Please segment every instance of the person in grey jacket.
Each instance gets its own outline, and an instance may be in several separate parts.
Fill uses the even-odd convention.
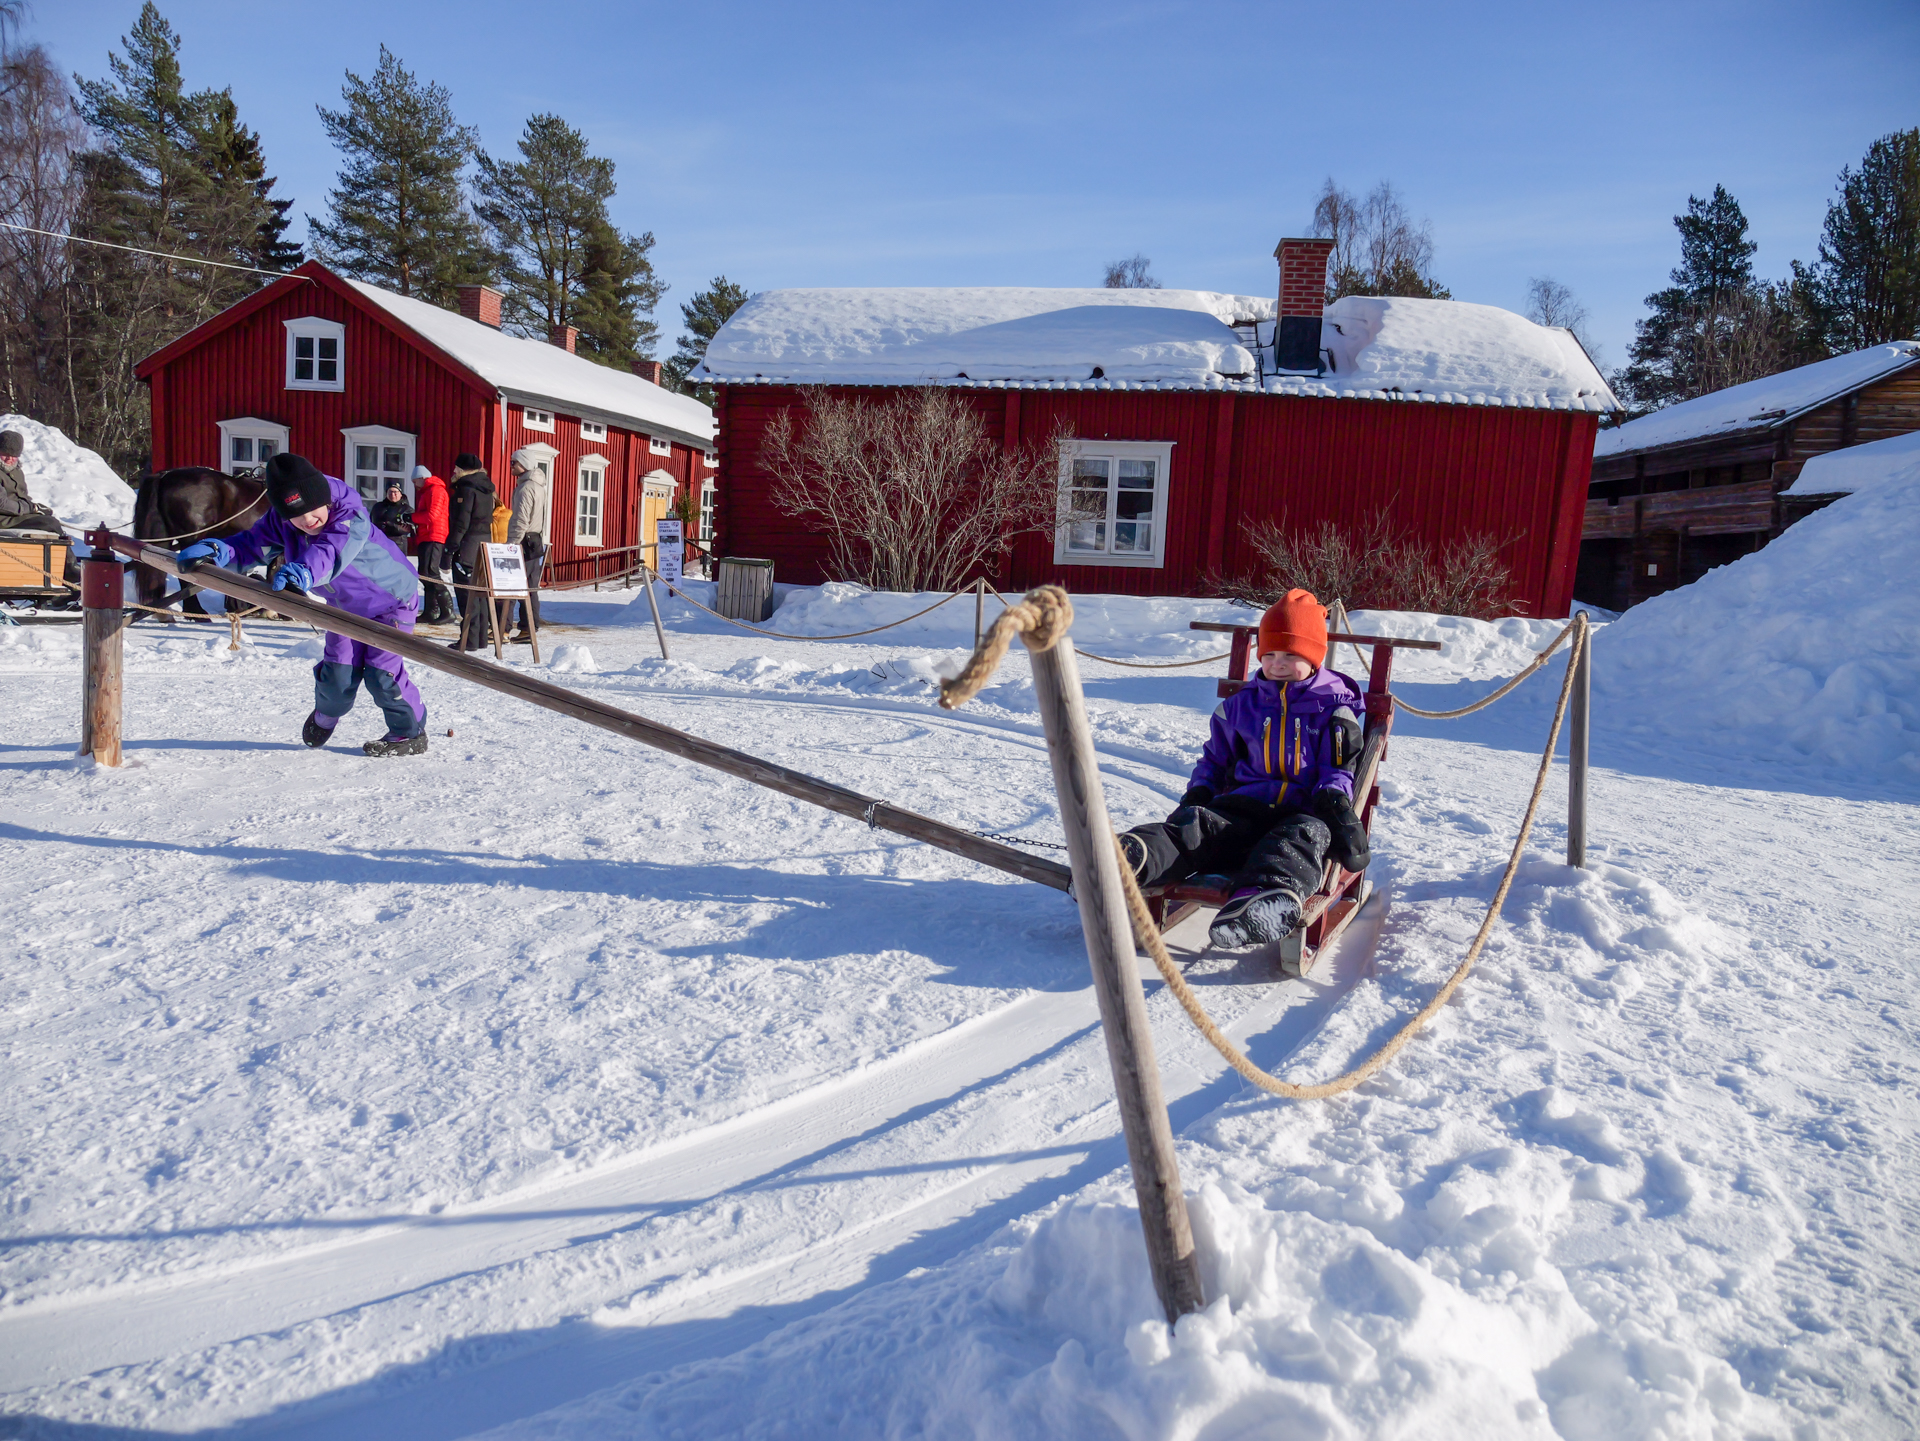
[[[25,440],[19,431],[0,431],[0,529],[43,531],[56,535],[64,534],[51,509],[32,499],[21,462]]]
[[[523,448],[513,454],[510,465],[513,484],[508,540],[521,546],[525,560],[529,592],[527,600],[519,603],[519,629],[511,639],[522,642],[531,641],[532,629],[540,624],[538,589],[543,568],[550,514],[550,478],[529,449]],[[511,624],[513,610],[510,605],[506,616]]]

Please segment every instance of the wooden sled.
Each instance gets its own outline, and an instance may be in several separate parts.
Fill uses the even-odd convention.
[[[1365,693],[1364,746],[1354,775],[1358,817],[1368,833],[1379,802],[1378,771],[1386,756],[1394,716],[1390,685],[1395,650],[1399,648],[1438,650],[1441,643],[1335,632],[1329,635],[1329,645],[1342,642],[1372,647],[1372,661]],[[1362,873],[1349,872],[1328,860],[1319,889],[1304,903],[1301,925],[1280,943],[1278,960],[1284,976],[1301,977],[1353,919],[1374,892]],[[1222,878],[1209,876],[1146,890],[1148,908],[1163,933],[1201,909],[1218,909],[1231,895]],[[1218,695],[1225,699],[1246,684],[1257,625],[1192,622],[1190,629],[1232,634],[1228,678],[1218,681]]]

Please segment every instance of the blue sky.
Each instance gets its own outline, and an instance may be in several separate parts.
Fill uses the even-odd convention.
[[[1880,135],[1920,123],[1920,3],[1504,5],[1234,3],[702,4],[401,5],[340,0],[315,8],[213,0],[164,0],[191,84],[230,86],[299,214],[320,212],[336,165],[314,107],[337,104],[343,70],[371,71],[383,41],[421,75],[444,82],[490,152],[510,150],[528,114],[554,110],[618,163],[617,221],[656,234],[655,264],[672,288],[658,315],[669,342],[680,326],[677,305],[721,272],[754,290],[793,285],[1097,284],[1105,261],[1143,251],[1165,284],[1269,295],[1275,287],[1274,241],[1303,231],[1327,175],[1357,192],[1388,178],[1435,231],[1435,273],[1459,298],[1523,309],[1530,276],[1553,275],[1586,304],[1607,365],[1621,363],[1643,300],[1679,258],[1671,216],[1724,182],[1749,215],[1763,276],[1812,256],[1836,175]],[[37,0],[25,28],[67,69],[93,78],[138,12],[138,0]]]

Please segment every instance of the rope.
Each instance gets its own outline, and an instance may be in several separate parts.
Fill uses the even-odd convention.
[[[1137,669],[1162,669],[1181,668],[1209,664],[1229,658],[1231,651],[1194,660],[1158,663],[1146,663],[1125,661],[1098,655],[1084,650],[1076,646],[1075,650],[1077,655],[1103,663]]]
[[[975,697],[995,673],[1015,635],[1020,636],[1030,651],[1044,653],[1066,636],[1074,616],[1069,594],[1061,587],[1046,584],[1030,591],[1022,601],[1010,605],[993,623],[959,675],[942,683],[939,705],[948,710],[956,709]]]
[[[1478,701],[1455,710],[1439,711],[1424,710],[1401,699],[1398,694],[1392,694],[1393,704],[1423,718],[1432,719],[1452,719],[1464,716],[1489,706],[1509,693],[1543,667],[1561,644],[1578,626],[1585,627],[1586,615],[1583,611],[1563,629],[1544,650],[1538,652],[1530,664],[1495,691]]]
[[[169,253],[26,226],[11,222],[0,221],[2,227],[57,239],[71,243],[81,243],[159,258],[177,261],[190,266],[205,266],[265,275],[275,278],[285,278],[293,273],[289,271],[274,271],[254,267],[214,261],[202,257]],[[300,276],[309,283],[314,283],[310,277]]]
[[[1084,650],[1075,645],[1076,655],[1104,663],[1128,668],[1145,669],[1161,669],[1184,668],[1214,663],[1230,657],[1231,651],[1194,660],[1174,662],[1148,663],[1125,661],[1099,655]],[[1012,605],[988,580],[984,585],[1004,607]]]
[[[677,588],[670,588],[671,595],[727,624],[771,638],[805,641],[829,641],[862,637],[897,627],[927,614],[961,595],[971,593],[973,586],[952,593],[931,605],[906,617],[880,626],[844,634],[812,636],[776,632],[725,617],[705,606]]]
[[[1142,896],[1130,863],[1121,853],[1119,871],[1136,940],[1145,949],[1191,1021],[1236,1072],[1265,1092],[1288,1099],[1322,1099],[1352,1090],[1379,1072],[1452,997],[1476,962],[1505,903],[1536,816],[1571,693],[1574,668],[1570,664],[1523,821],[1504,872],[1479,929],[1464,959],[1429,1002],[1372,1056],[1344,1074],[1324,1083],[1298,1084],[1282,1081],[1255,1065],[1216,1025],[1172,960]],[[1576,658],[1589,640],[1583,612],[1567,629],[1579,628],[1572,653]]]

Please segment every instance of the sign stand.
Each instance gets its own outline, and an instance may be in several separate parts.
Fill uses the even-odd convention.
[[[503,634],[506,628],[504,617],[514,599],[526,602],[523,606],[535,663],[541,663],[537,626],[534,618],[524,554],[519,545],[510,543],[488,543],[482,546],[482,573],[479,578],[485,591],[493,622],[493,640],[497,659],[504,659]]]

